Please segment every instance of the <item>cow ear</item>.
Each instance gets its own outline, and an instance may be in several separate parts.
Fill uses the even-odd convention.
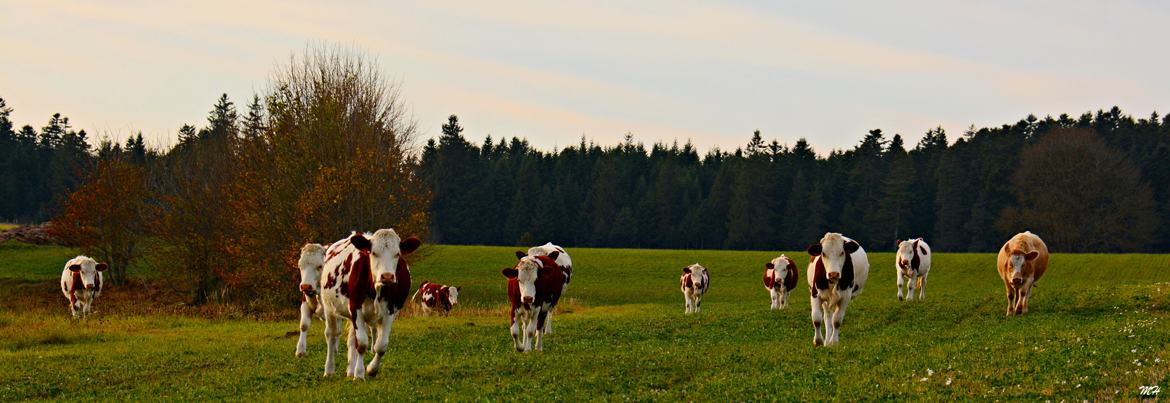
[[[682,272],[685,274],[687,274],[691,273],[691,270],[689,266],[682,268]]]
[[[849,241],[844,244],[844,249],[846,252],[851,254],[855,252],[860,248],[859,244],[854,241]]]
[[[352,245],[359,250],[366,251],[370,251],[372,247],[371,241],[359,233],[354,233],[349,239]]]
[[[899,239],[895,241],[895,247],[896,249],[899,248],[903,241]]]
[[[765,264],[765,268],[770,270],[775,268],[775,266],[773,263],[769,262]]]
[[[1037,251],[1032,251],[1025,254],[1025,259],[1028,260],[1032,260],[1039,256],[1039,252]]]
[[[515,254],[517,258],[517,259],[521,259],[527,256],[527,254],[521,251],[516,251]]]
[[[821,244],[817,243],[818,244],[810,244],[806,249],[809,255],[814,256],[819,256],[822,252],[822,248]]]
[[[109,266],[105,263],[98,263],[96,266],[96,270],[100,272],[101,272],[105,271],[108,267]]]
[[[73,264],[68,267],[69,270],[73,272],[77,272],[81,270],[81,265],[77,264]]]
[[[500,272],[507,278],[516,278],[518,275],[518,270],[517,270],[513,268],[505,268]]]
[[[548,254],[548,257],[554,261],[559,257],[560,253],[559,251],[553,251],[553,252]]]
[[[400,242],[400,247],[401,253],[406,254],[410,254],[414,252],[421,246],[422,242],[420,239],[414,236],[411,236]]]

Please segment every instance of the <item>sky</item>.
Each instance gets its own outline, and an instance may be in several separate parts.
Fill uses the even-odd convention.
[[[1116,106],[1137,117],[1170,110],[1170,53],[1164,50],[1170,34],[1170,4],[1152,1],[904,1],[860,2],[522,1],[211,1],[46,1],[0,0],[0,97],[7,101],[17,125],[43,126],[58,111],[92,136],[120,139],[140,131],[155,148],[173,145],[181,124],[204,125],[211,105],[224,92],[240,106],[265,89],[274,70],[311,45],[340,45],[369,55],[398,86],[420,130],[420,141],[437,136],[448,115],[457,113],[469,139],[479,144],[486,135],[525,138],[543,150],[577,144],[582,137],[603,145],[617,144],[627,132],[643,143],[691,141],[702,150],[742,147],[755,130],[786,145],[806,137],[819,152],[854,147],[870,128],[903,135],[913,146],[930,127],[943,126],[953,140],[969,126],[999,126],[1028,116],[1072,114]]]

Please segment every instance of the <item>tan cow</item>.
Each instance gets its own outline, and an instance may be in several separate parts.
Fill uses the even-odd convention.
[[[1008,302],[1006,315],[1010,316],[1026,313],[1028,309],[1028,301],[1035,283],[1041,278],[1047,269],[1049,254],[1045,243],[1036,235],[1026,231],[1018,234],[1011,238],[1000,250],[998,256],[997,268],[1000,276],[1004,283]]]

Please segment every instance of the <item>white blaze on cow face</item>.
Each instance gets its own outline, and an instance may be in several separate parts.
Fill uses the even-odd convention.
[[[384,285],[397,284],[398,272],[398,264],[403,252],[412,253],[417,244],[404,245],[399,235],[392,229],[380,229],[369,237],[370,267],[376,293],[381,296],[381,290]],[[361,249],[367,245],[354,245]],[[403,246],[410,247],[408,251],[403,250]]]
[[[1038,252],[1031,252],[1026,254],[1021,252],[1014,252],[1009,259],[1009,261],[1012,267],[1012,271],[1011,280],[1014,285],[1019,286],[1025,282],[1023,275],[1023,266],[1027,260],[1033,259],[1038,256]]]
[[[911,239],[906,241],[903,241],[898,244],[897,255],[898,268],[904,272],[908,272],[913,271],[912,262],[916,252],[914,249],[914,243]]]
[[[93,290],[97,282],[96,280],[99,272],[106,270],[106,265],[98,263],[90,258],[76,259],[73,264],[67,268],[73,272],[79,272],[82,280],[82,285],[74,285],[75,288],[79,289],[83,288],[87,290]]]
[[[520,258],[517,264],[514,268],[517,272],[516,276],[519,286],[521,297],[521,302],[526,308],[535,300],[536,292],[536,281],[539,275],[539,272],[543,265],[541,261],[535,257],[531,256],[525,256]]]
[[[809,248],[809,253],[815,256],[819,255],[825,263],[826,275],[830,283],[834,283],[841,278],[844,265],[847,254],[851,254],[857,250],[859,246],[856,242],[848,241],[839,233],[826,233],[819,244],[815,244]]]
[[[449,301],[452,306],[458,304],[458,287],[449,287],[448,291],[449,295]]]
[[[696,289],[705,289],[708,282],[708,274],[706,268],[696,263],[688,266],[692,281]]]
[[[326,250],[322,245],[314,243],[303,245],[298,263],[301,279],[299,287],[302,293],[309,297],[313,297],[319,293],[321,273],[324,262]]]

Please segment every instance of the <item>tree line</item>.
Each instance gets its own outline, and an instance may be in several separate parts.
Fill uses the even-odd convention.
[[[1032,115],[1008,125],[968,129],[952,143],[942,127],[931,129],[911,148],[900,135],[871,129],[853,148],[820,153],[803,137],[789,146],[754,132],[745,145],[729,151],[714,149],[702,154],[691,144],[655,143],[648,147],[629,134],[621,144],[605,146],[586,141],[551,152],[534,149],[525,139],[486,138],[478,145],[467,138],[455,114],[448,118],[439,137],[428,141],[421,155],[421,174],[433,193],[430,236],[437,242],[459,244],[527,245],[552,241],[568,245],[604,247],[799,250],[828,231],[841,231],[873,250],[890,250],[898,239],[923,236],[939,251],[992,252],[1014,233],[1030,230],[1044,237],[1056,252],[1166,252],[1170,244],[1170,117],[1133,118],[1116,107],[1082,115],[1038,118]]]

